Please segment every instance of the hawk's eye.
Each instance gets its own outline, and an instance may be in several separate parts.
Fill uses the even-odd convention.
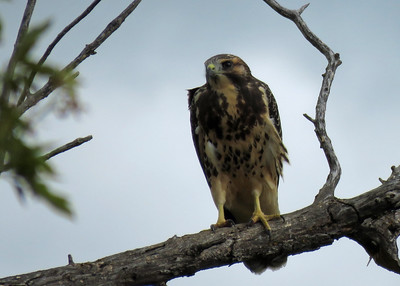
[[[233,62],[228,60],[229,61],[225,61],[221,63],[223,69],[229,69],[231,66],[232,68]]]

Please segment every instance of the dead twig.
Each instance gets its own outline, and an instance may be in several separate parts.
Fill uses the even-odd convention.
[[[93,138],[91,134],[88,136],[82,138],[78,138],[70,142],[51,151],[40,157],[45,161],[59,154],[79,146],[89,141]],[[0,174],[7,171],[11,169],[13,167],[9,164],[5,164],[4,166],[0,167]]]
[[[78,138],[60,147],[59,147],[44,155],[41,157],[45,160],[47,160],[59,154],[64,152],[81,145],[89,141],[93,138],[92,135],[90,135],[82,138]]]
[[[43,55],[38,62],[38,67],[42,66],[55,47],[65,35],[83,19],[102,1],[100,0],[95,0],[89,5],[87,9],[68,25],[62,30],[48,47]],[[32,70],[25,84],[22,92],[18,100],[17,105],[20,105],[25,99],[29,93],[29,90],[35,77],[37,73],[37,70]]]
[[[323,75],[323,79],[316,106],[316,114],[314,119],[307,115],[303,115],[315,126],[315,132],[327,159],[330,170],[326,182],[320,190],[315,199],[315,203],[319,203],[324,200],[334,197],[334,191],[340,179],[341,173],[341,169],[339,161],[334,151],[332,143],[326,131],[325,116],[327,103],[331,87],[337,67],[341,64],[339,54],[335,53],[310,30],[301,16],[304,11],[309,5],[309,3],[296,10],[291,10],[284,7],[274,0],[262,0],[266,3],[273,9],[281,15],[293,21],[306,39],[318,50],[325,56],[328,62],[325,73]]]
[[[19,29],[16,40],[14,46],[13,52],[10,58],[5,75],[10,79],[13,77],[15,68],[16,68],[18,51],[19,51],[21,43],[28,30],[30,22],[36,2],[36,0],[28,0]],[[4,104],[8,104],[10,93],[10,88],[11,80],[6,80],[3,87],[2,92],[0,97]]]
[[[86,45],[79,55],[66,66],[62,71],[70,71],[76,68],[79,64],[92,55],[96,54],[95,50],[113,33],[118,29],[125,20],[136,8],[140,4],[141,0],[135,0],[122,12],[113,20],[109,23],[105,29],[98,35],[94,41]],[[50,78],[44,86],[36,92],[27,98],[19,105],[18,110],[21,115],[30,108],[35,105],[40,101],[45,98],[57,88],[60,86],[58,82]]]

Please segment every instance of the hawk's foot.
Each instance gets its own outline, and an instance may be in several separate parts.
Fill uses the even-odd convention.
[[[271,228],[269,224],[268,221],[277,218],[281,218],[283,217],[279,214],[266,215],[261,211],[255,211],[252,216],[248,224],[251,226],[260,221],[264,226],[269,234],[271,230]]]
[[[228,220],[219,221],[218,220],[216,224],[212,224],[210,227],[212,231],[214,231],[219,228],[227,227],[231,227],[235,225],[234,221],[230,219],[226,219]]]

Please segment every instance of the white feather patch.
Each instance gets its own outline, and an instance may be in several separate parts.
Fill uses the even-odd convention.
[[[215,145],[210,141],[207,141],[206,145],[205,146],[205,152],[207,156],[210,160],[213,165],[216,166],[217,164],[216,152],[217,152]]]

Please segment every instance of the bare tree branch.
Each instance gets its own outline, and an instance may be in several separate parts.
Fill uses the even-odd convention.
[[[27,32],[31,18],[36,2],[36,0],[28,0],[21,23],[19,29],[12,54],[9,61],[6,71],[4,75],[5,79],[3,82],[2,90],[0,96],[0,104],[8,105],[10,95],[11,91],[11,79],[13,78],[17,62],[17,58],[18,52],[20,48],[21,42],[24,36]],[[0,150],[0,169],[4,169],[5,165],[4,159],[6,154],[3,150]]]
[[[81,145],[89,141],[93,138],[92,135],[87,136],[82,138],[78,138],[68,143],[53,150],[46,154],[41,156],[41,158],[45,160],[45,161],[59,154]],[[7,171],[11,169],[11,165],[9,164],[5,164],[4,166],[0,166],[0,174]]]
[[[324,152],[328,162],[330,170],[326,182],[319,192],[315,199],[315,203],[321,202],[321,201],[334,196],[335,189],[340,179],[341,173],[341,167],[337,157],[334,151],[332,143],[328,135],[326,130],[325,115],[327,102],[329,95],[332,82],[333,81],[336,69],[341,63],[339,59],[339,54],[335,54],[333,62],[329,59],[325,74],[323,76],[323,80],[318,99],[316,109],[316,117],[314,122],[315,132],[320,143],[320,145]]]
[[[29,285],[48,285],[98,285],[159,285],[177,277],[190,276],[201,270],[239,263],[256,257],[269,259],[285,255],[294,255],[309,251],[317,250],[321,247],[330,245],[336,240],[345,236],[354,239],[366,248],[376,263],[400,275],[400,262],[397,256],[397,249],[394,238],[400,233],[400,166],[392,170],[392,174],[384,184],[355,198],[343,200],[328,200],[321,202],[320,207],[312,205],[284,216],[284,220],[270,221],[273,232],[270,237],[261,224],[250,227],[242,224],[229,228],[222,228],[215,231],[208,230],[180,237],[175,236],[162,243],[109,256],[93,262],[79,263],[68,262],[66,266],[0,279],[0,285]],[[386,241],[394,242],[391,255],[383,251]],[[391,231],[378,232],[389,225]],[[373,237],[368,233],[375,233]]]
[[[77,147],[89,141],[93,138],[92,135],[89,135],[89,136],[78,138],[60,147],[59,147],[44,155],[41,157],[45,160],[47,160],[59,154],[69,150],[73,148]]]
[[[297,10],[291,10],[284,7],[280,5],[277,1],[273,0],[262,0],[266,3],[280,15],[293,21],[297,26],[300,31],[307,40],[326,57],[328,61],[335,55],[331,49],[310,30],[305,22],[302,18],[301,15],[304,11],[309,5],[308,3]]]
[[[6,72],[2,78],[0,100],[2,120],[2,147],[0,151],[0,174],[4,171],[10,171],[14,176],[15,187],[21,195],[24,191],[22,184],[30,191],[43,198],[53,206],[69,214],[71,213],[67,200],[52,192],[42,179],[42,174],[53,172],[52,168],[45,161],[51,157],[81,144],[80,140],[75,141],[61,147],[42,157],[38,157],[38,152],[40,145],[34,146],[24,141],[24,136],[16,134],[15,130],[27,130],[29,118],[24,120],[20,118],[23,113],[43,99],[59,87],[63,87],[68,97],[64,105],[70,110],[78,106],[75,95],[75,77],[79,74],[73,70],[83,61],[91,55],[95,54],[95,50],[114,32],[119,28],[124,21],[135,9],[142,0],[132,1],[123,12],[111,22],[93,42],[86,46],[78,56],[62,70],[44,63],[54,48],[64,35],[92,11],[101,0],[96,0],[76,19],[61,31],[56,38],[50,45],[37,64],[29,58],[29,53],[41,34],[47,27],[48,23],[29,29],[29,25],[36,1],[28,0],[13,52],[8,65]],[[34,79],[37,74],[48,76],[48,82],[33,94],[30,94],[30,88]],[[3,118],[8,119],[10,124],[6,124]],[[20,91],[19,98],[15,96]],[[9,101],[12,95],[13,102]]]
[[[113,33],[118,29],[125,20],[136,8],[140,4],[141,0],[135,0],[122,12],[115,19],[111,21],[103,31],[98,35],[94,41],[87,45],[85,47],[78,56],[65,67],[62,71],[70,71],[76,68],[83,61],[90,56],[96,54],[95,50]],[[22,114],[27,110],[38,103],[41,100],[47,97],[53,91],[60,86],[58,82],[51,78],[50,78],[46,84],[40,89],[35,93],[28,97],[19,107],[19,113]]]
[[[39,67],[43,65],[43,64],[51,53],[54,48],[65,35],[75,26],[91,12],[97,5],[102,0],[94,0],[84,12],[80,15],[61,31],[53,41],[48,47],[43,55],[40,59],[38,63]],[[28,79],[25,84],[23,90],[19,99],[17,105],[20,105],[25,99],[28,93],[33,81],[35,76],[36,76],[37,72],[36,70],[33,70],[30,74]]]
[[[28,0],[20,26],[14,47],[5,75],[11,79],[13,76],[17,61],[16,57],[20,48],[21,41],[27,32],[29,27],[30,22],[36,2],[36,0]],[[9,98],[10,94],[10,80],[6,80],[4,84],[3,89],[1,94],[1,98],[4,103],[8,103]]]
[[[302,18],[301,13],[307,8],[309,4],[303,6],[297,10],[291,10],[282,6],[274,0],[262,0],[281,15],[293,21],[297,26],[305,38],[317,49],[325,56],[328,61],[326,71],[323,75],[323,79],[316,107],[316,116],[314,120],[310,116],[306,115],[306,118],[314,124],[315,132],[327,159],[330,170],[326,182],[319,192],[315,199],[315,203],[318,203],[326,199],[334,197],[334,191],[340,179],[341,171],[340,163],[339,162],[334,151],[332,143],[326,131],[325,116],[327,103],[331,87],[337,67],[341,64],[339,54],[335,53],[310,30]]]
[[[315,119],[305,115],[308,120],[314,124],[317,137],[328,161],[330,171],[326,182],[319,192],[314,203],[306,208],[284,215],[284,220],[271,221],[272,233],[269,237],[262,225],[251,226],[241,225],[179,237],[175,236],[162,243],[106,257],[93,262],[81,263],[74,263],[71,255],[67,266],[61,267],[0,279],[0,285],[99,285],[163,285],[173,278],[192,275],[201,270],[233,264],[254,259],[272,259],[316,250],[323,246],[330,245],[335,240],[345,236],[357,241],[364,248],[377,264],[400,275],[400,263],[396,241],[400,233],[400,166],[392,168],[392,173],[387,180],[381,180],[382,185],[359,196],[349,199],[336,199],[333,193],[340,178],[341,169],[326,131],[325,116],[327,102],[336,70],[341,63],[339,55],[335,53],[315,35],[309,29],[301,17],[308,4],[296,10],[290,10],[281,6],[275,0],[263,0],[281,15],[293,21],[308,41],[322,53],[328,61],[317,103]],[[113,25],[120,25],[125,18],[120,15],[90,44],[65,68],[73,69],[93,53],[98,46],[112,33]],[[21,104],[21,114],[53,91],[58,86],[50,80],[44,87]],[[130,6],[136,5],[141,1],[134,1]]]

